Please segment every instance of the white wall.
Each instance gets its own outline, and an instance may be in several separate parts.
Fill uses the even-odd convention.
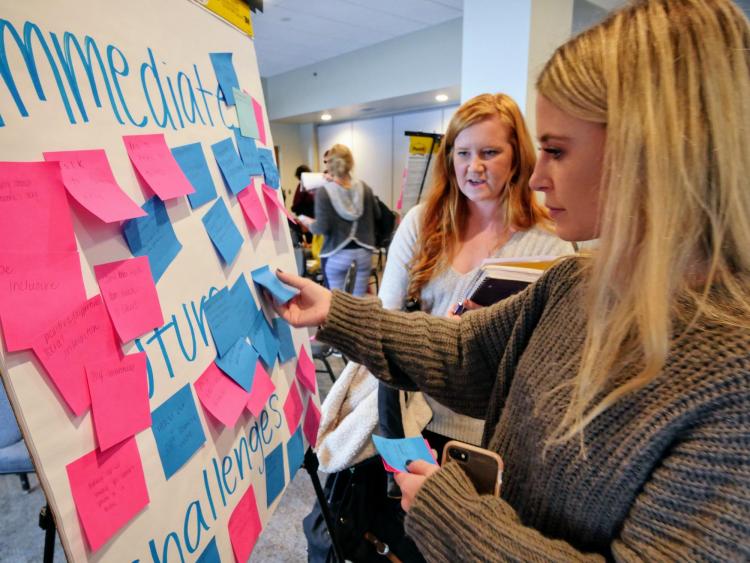
[[[460,18],[404,36],[396,38],[324,61],[265,79],[268,119],[273,120],[378,100],[387,99],[459,85],[461,80],[462,24]]]
[[[408,146],[408,138],[404,135],[405,131],[437,132],[442,133],[458,106],[451,106],[429,110],[418,111],[371,119],[317,126],[318,158],[318,168],[322,168],[322,155],[326,149],[337,143],[344,144],[351,148],[355,161],[354,174],[368,183],[374,191],[389,207],[394,208],[399,196],[403,169],[406,165]]]

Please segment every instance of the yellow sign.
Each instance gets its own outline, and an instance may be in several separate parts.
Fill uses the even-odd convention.
[[[195,0],[201,5],[251,37],[253,37],[253,30],[250,12],[250,9],[247,3],[240,0]]]
[[[426,155],[430,150],[431,145],[433,154],[437,153],[439,146],[439,142],[431,137],[411,136],[410,137],[409,153],[416,155]]]

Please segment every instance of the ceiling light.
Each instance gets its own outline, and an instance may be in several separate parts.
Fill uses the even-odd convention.
[[[449,99],[447,95],[445,94],[439,94],[435,96],[435,100],[439,102],[444,102],[448,100]]]
[[[329,121],[332,119],[332,115],[329,113],[323,113],[320,117],[321,120],[324,121]]]

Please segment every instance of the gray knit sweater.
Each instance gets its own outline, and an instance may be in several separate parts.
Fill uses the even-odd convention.
[[[352,233],[353,221],[349,221],[338,215],[326,190],[322,188],[317,190],[315,198],[315,219],[310,228],[313,233],[324,235],[324,242],[321,251],[321,257],[328,257],[353,240],[365,248],[374,249],[375,241],[375,222],[380,219],[379,208],[376,204],[372,190],[364,181],[364,205],[362,214],[357,222],[356,231]]]
[[[478,495],[460,468],[449,464],[423,485],[408,515],[405,528],[429,561],[515,561],[630,560],[734,561],[750,559],[750,335],[746,329],[717,326],[706,321],[686,331],[674,341],[664,371],[645,388],[621,400],[590,423],[585,432],[587,459],[580,457],[578,440],[543,451],[544,438],[560,421],[568,400],[567,393],[547,393],[574,374],[576,364],[567,360],[579,357],[584,335],[579,262],[573,258],[553,268],[524,292],[496,305],[463,315],[461,323],[418,313],[407,314],[383,310],[374,298],[357,299],[337,291],[319,338],[335,345],[348,357],[365,364],[381,379],[406,389],[422,389],[456,411],[486,420],[483,443],[504,457],[505,469],[500,498]],[[612,385],[620,384],[634,373],[632,365],[612,375]]]

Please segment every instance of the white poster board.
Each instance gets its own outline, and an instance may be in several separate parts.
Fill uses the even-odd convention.
[[[200,220],[211,205],[192,209],[184,196],[166,202],[170,220],[183,248],[156,285],[166,325],[122,346],[124,354],[146,351],[149,365],[149,401],[152,411],[186,385],[193,384],[217,355],[203,311],[205,299],[223,287],[231,287],[242,273],[247,278],[256,302],[270,319],[273,314],[251,282],[250,271],[263,265],[296,271],[285,218],[255,234],[249,230],[237,200],[226,188],[209,146],[233,135],[230,127],[237,125],[236,111],[219,99],[217,81],[208,53],[231,52],[241,88],[264,103],[253,41],[189,0],[75,0],[3,2],[1,13],[0,142],[2,161],[41,161],[43,151],[105,149],[117,182],[139,206],[149,195],[140,186],[123,144],[122,135],[164,133],[168,147],[200,142],[219,196],[223,198],[244,240],[237,259],[223,265]],[[317,395],[308,393],[296,380],[296,359],[274,364],[271,376],[276,388],[258,418],[245,411],[234,428],[227,428],[209,417],[191,388],[206,441],[167,481],[151,428],[135,435],[150,502],[95,552],[86,545],[65,466],[96,448],[91,412],[73,416],[32,351],[8,352],[4,340],[0,349],[0,370],[53,514],[69,561],[195,561],[214,540],[221,561],[235,560],[228,530],[229,518],[242,497],[252,487],[261,524],[269,520],[282,495],[267,503],[267,478],[278,469],[266,466],[266,457],[274,451],[285,489],[298,467],[298,447],[290,465],[288,443],[295,429],[288,428],[283,406],[291,388],[298,388],[304,408],[310,398],[319,407]],[[79,206],[70,204],[87,298],[100,292],[92,271],[95,265],[132,257],[118,223],[105,224]],[[292,331],[296,351],[308,346],[304,332]],[[261,177],[251,187],[261,195]],[[266,146],[274,147],[269,135]]]

